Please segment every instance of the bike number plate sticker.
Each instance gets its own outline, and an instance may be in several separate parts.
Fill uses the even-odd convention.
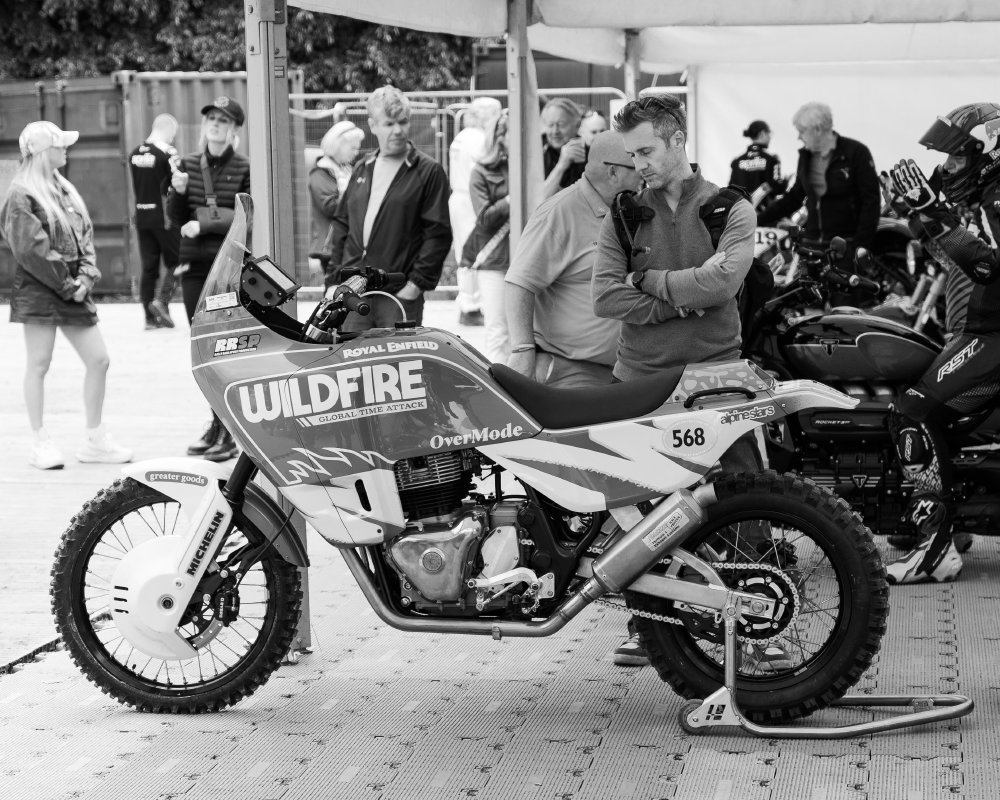
[[[207,296],[205,302],[207,311],[211,311],[234,307],[238,305],[238,298],[236,292],[228,292],[222,294]]]
[[[669,514],[667,518],[642,538],[643,543],[654,553],[661,548],[674,533],[689,522],[689,518],[679,507]]]
[[[697,415],[685,415],[682,419],[664,426],[663,445],[667,452],[686,457],[695,457],[710,452],[715,446],[718,438],[716,432],[717,414],[710,418],[702,414]]]

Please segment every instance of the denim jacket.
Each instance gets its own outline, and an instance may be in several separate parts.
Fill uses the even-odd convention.
[[[95,282],[102,276],[96,265],[92,223],[74,210],[67,212],[73,228],[70,232],[56,226],[54,233],[43,208],[23,187],[14,182],[0,211],[0,230],[10,246],[16,263],[11,299],[11,320],[15,322],[32,322],[46,324],[93,324],[96,320],[96,308],[89,293],[82,303],[72,299],[76,290],[75,279],[81,274],[91,277]]]

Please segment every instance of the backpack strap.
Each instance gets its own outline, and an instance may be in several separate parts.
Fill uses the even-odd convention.
[[[728,219],[729,214],[733,206],[741,199],[750,201],[750,196],[742,187],[731,185],[720,189],[718,194],[700,207],[699,215],[709,232],[713,247],[717,248]]]
[[[635,246],[635,237],[642,222],[652,220],[655,214],[653,208],[637,203],[635,191],[625,190],[616,195],[611,205],[611,212],[617,237],[627,259],[627,271],[631,271],[632,256],[647,252],[648,248]]]

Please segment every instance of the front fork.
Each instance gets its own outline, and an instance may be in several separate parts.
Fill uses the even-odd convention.
[[[169,486],[181,502],[198,500],[191,515],[191,523],[183,535],[158,537],[133,549],[122,558],[112,577],[115,593],[111,613],[116,625],[128,641],[140,651],[154,657],[171,660],[197,657],[197,650],[178,630],[190,604],[201,586],[209,566],[231,533],[235,510],[243,503],[245,490],[257,469],[249,457],[242,454],[221,489],[207,476],[183,470],[184,462],[165,462],[171,466],[178,464],[179,469],[155,469],[156,462],[135,466],[143,473],[135,477],[154,486]]]

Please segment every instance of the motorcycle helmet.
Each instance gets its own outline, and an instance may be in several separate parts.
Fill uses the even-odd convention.
[[[941,170],[942,190],[947,200],[954,203],[978,200],[982,189],[1000,178],[1000,103],[976,103],[959,106],[944,117],[939,117],[918,142],[924,146],[952,156],[965,158],[965,165],[954,173]]]

